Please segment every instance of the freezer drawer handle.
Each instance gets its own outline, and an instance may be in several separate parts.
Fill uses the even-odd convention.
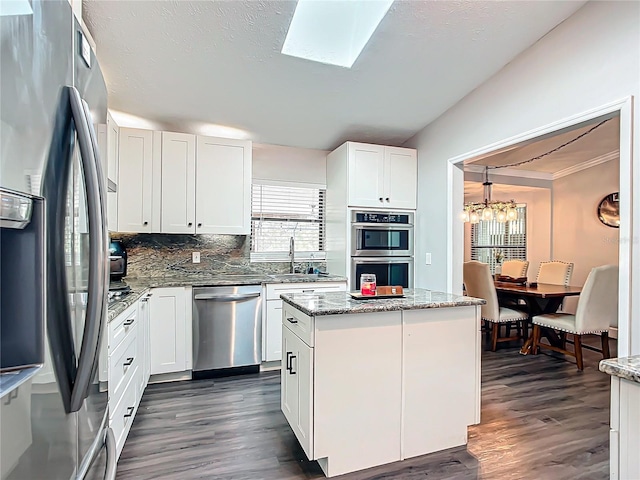
[[[245,294],[216,295],[198,294],[194,295],[194,300],[198,301],[201,300],[207,300],[224,302],[237,301],[242,301],[251,299],[259,297],[261,293],[257,292],[259,293]]]
[[[134,361],[134,357],[128,357],[126,361],[123,364],[124,367],[132,365],[133,361]]]
[[[106,463],[107,463],[104,480],[115,480],[116,476],[117,468],[117,457],[115,436],[112,429],[108,427],[105,441],[106,447],[107,459]]]
[[[297,324],[298,322],[298,320],[293,317],[287,317],[286,319],[289,323],[293,324]]]
[[[125,327],[126,326],[129,326],[133,324],[135,320],[135,317],[132,317],[124,322]]]
[[[126,418],[131,417],[133,414],[133,410],[134,412],[135,407],[131,406],[129,407],[127,407],[127,413],[126,413],[123,415],[125,419]]]

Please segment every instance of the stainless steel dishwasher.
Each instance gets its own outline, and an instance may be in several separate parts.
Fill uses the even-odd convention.
[[[256,365],[261,364],[262,328],[262,309],[261,286],[250,286],[201,287],[193,288],[193,372]]]

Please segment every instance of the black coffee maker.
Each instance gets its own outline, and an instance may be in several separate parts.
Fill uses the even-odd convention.
[[[126,276],[127,272],[127,253],[122,242],[117,240],[111,240],[109,248],[110,270],[110,278],[111,282],[118,282],[122,280],[122,278]]]

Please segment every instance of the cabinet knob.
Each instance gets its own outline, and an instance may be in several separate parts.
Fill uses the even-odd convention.
[[[389,201],[389,197],[386,197],[385,199],[388,203]]]
[[[198,228],[202,227],[202,223],[198,223],[197,226]]]
[[[383,197],[379,197],[379,201],[382,202],[383,202]]]
[[[188,223],[188,227],[190,227],[194,224],[191,222],[190,222]]]
[[[148,224],[147,220],[146,222],[145,220],[143,223],[144,226],[147,226]]]

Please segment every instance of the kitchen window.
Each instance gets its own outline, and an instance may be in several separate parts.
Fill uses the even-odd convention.
[[[501,223],[495,220],[486,221],[480,220],[478,224],[473,224],[471,228],[471,259],[489,264],[492,275],[496,272],[496,266],[507,260],[514,259],[527,260],[526,237],[526,205],[518,205],[516,208],[518,212],[518,219]]]
[[[259,184],[252,184],[251,250],[251,261],[288,261],[290,238],[293,237],[295,241],[295,259],[305,261],[325,259],[325,189],[303,186]]]

